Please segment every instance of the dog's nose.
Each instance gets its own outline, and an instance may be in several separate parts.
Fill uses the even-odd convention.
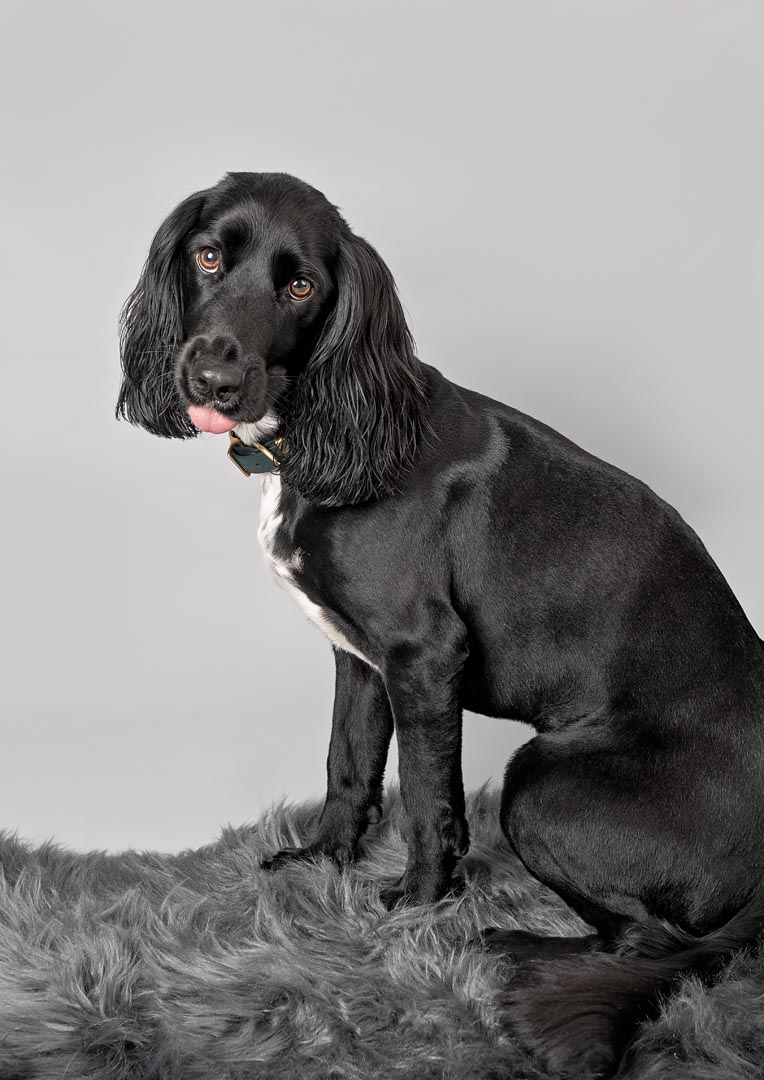
[[[201,396],[206,399],[214,398],[222,402],[228,401],[236,395],[243,385],[243,375],[241,371],[227,366],[223,368],[215,368],[207,366],[192,377],[193,386]]]
[[[187,344],[184,360],[188,382],[193,392],[206,403],[215,400],[221,403],[230,402],[242,388],[244,380],[244,366],[241,362],[241,352],[237,339],[227,334],[199,335]]]

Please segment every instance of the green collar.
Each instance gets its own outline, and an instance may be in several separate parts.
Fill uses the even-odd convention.
[[[229,436],[230,443],[227,455],[240,471],[246,476],[267,473],[274,471],[280,463],[278,453],[282,439],[276,439],[263,443],[245,444],[231,432]]]

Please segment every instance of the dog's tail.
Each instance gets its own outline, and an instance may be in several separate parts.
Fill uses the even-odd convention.
[[[711,977],[736,950],[754,941],[764,926],[764,899],[759,897],[749,902],[719,929],[698,938],[662,921],[635,924],[622,936],[613,953],[594,952],[553,960],[535,960],[525,964],[502,996],[508,1025],[521,1043],[554,1074],[612,1076],[639,1022],[657,1014],[660,999],[684,973]]]

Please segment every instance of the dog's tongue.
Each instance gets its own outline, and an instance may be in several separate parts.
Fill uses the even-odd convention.
[[[236,425],[237,421],[231,420],[212,408],[192,405],[188,409],[189,416],[194,425],[202,431],[217,434],[231,431]]]

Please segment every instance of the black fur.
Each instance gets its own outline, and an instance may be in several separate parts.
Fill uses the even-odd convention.
[[[410,464],[423,427],[426,404],[424,386],[392,275],[371,245],[354,233],[318,190],[284,174],[230,174],[217,188],[187,197],[165,220],[154,239],[140,281],[123,309],[121,341],[124,378],[116,414],[162,437],[192,437],[198,433],[186,415],[188,403],[206,404],[206,397],[192,385],[198,365],[208,368],[212,359],[240,372],[244,382],[235,398],[216,402],[219,411],[245,421],[256,421],[277,400],[290,451],[283,462],[283,479],[308,498],[329,505],[350,505],[394,491],[398,479]],[[193,262],[193,252],[204,244],[225,248],[227,262],[221,280],[205,280]],[[316,297],[298,306],[283,296],[289,279],[303,273],[317,283]]]
[[[187,199],[159,230],[142,277],[124,312],[122,415],[161,436],[189,436],[188,405],[208,405],[240,423],[269,422],[282,441],[280,513],[274,556],[293,565],[293,583],[320,607],[355,653],[335,648],[336,689],[325,809],[312,844],[276,854],[271,865],[317,853],[347,860],[380,804],[384,764],[393,728],[399,742],[401,790],[409,822],[408,866],[385,900],[436,901],[447,892],[454,864],[468,846],[460,761],[462,709],[523,720],[539,732],[508,765],[500,823],[526,868],[559,893],[600,935],[592,941],[545,944],[508,990],[509,1019],[524,1042],[558,1071],[612,1070],[633,1026],[682,972],[710,973],[735,949],[756,937],[764,917],[764,649],[710,554],[680,516],[642,483],[593,457],[545,425],[450,381],[417,360],[389,271],[318,191],[282,174],[232,174],[211,190]],[[208,281],[193,259],[201,244],[223,251],[223,273]],[[528,957],[533,940],[494,934],[488,944]],[[310,299],[296,303],[285,290],[296,274],[316,284]]]
[[[334,507],[362,502],[395,490],[396,481],[411,465],[421,432],[426,403],[423,383],[413,349],[413,344],[394,285],[392,275],[370,244],[348,232],[340,238],[336,262],[336,302],[328,316],[322,334],[296,383],[289,418],[289,451],[283,467],[283,479],[309,498]]]
[[[178,401],[175,385],[175,358],[177,349],[183,338],[187,287],[186,282],[187,272],[182,256],[181,242],[196,223],[207,193],[201,192],[188,197],[168,216],[153,239],[148,258],[137,286],[123,309],[120,338],[124,377],[118,400],[117,415],[143,427],[158,436],[185,438],[199,434]]]

